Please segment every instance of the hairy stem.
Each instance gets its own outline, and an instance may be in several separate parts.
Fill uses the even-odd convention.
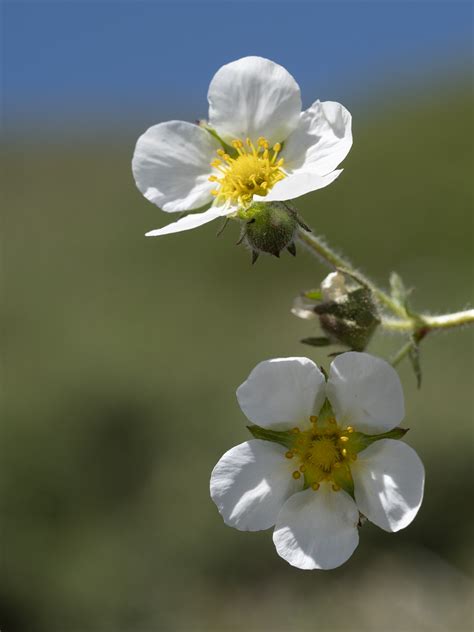
[[[352,266],[348,260],[338,254],[319,237],[313,233],[308,232],[299,227],[297,235],[298,240],[308,249],[325,263],[334,268],[341,268],[346,270],[357,277],[371,290],[373,294],[379,301],[383,305],[393,313],[403,318],[406,318],[406,311],[386,293],[375,285],[371,280],[367,278]]]
[[[427,315],[422,314],[421,317],[425,324],[430,330],[435,329],[448,329],[474,323],[474,309],[467,310],[441,315]]]
[[[352,265],[349,261],[337,253],[322,239],[313,233],[299,227],[297,235],[299,242],[330,267],[344,270],[358,279],[370,289],[378,302],[397,318],[392,318],[382,314],[381,326],[386,329],[394,331],[413,333],[421,332],[421,340],[429,331],[447,329],[474,323],[474,309],[466,310],[443,315],[434,315],[424,314],[410,315],[404,307],[357,270]],[[392,361],[397,364],[409,351],[411,344],[406,344]]]

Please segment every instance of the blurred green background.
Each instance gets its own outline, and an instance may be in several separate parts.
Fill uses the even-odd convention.
[[[279,37],[261,38],[260,20],[244,32],[246,12],[226,22],[261,46],[255,51],[239,36],[237,46],[220,27],[198,47],[189,33],[208,20],[210,7],[176,8],[180,21],[167,20],[159,38],[146,40],[142,30],[157,28],[145,15],[154,3],[115,3],[124,9],[120,24],[111,3],[20,5],[9,4],[7,50],[6,133],[2,154],[5,290],[3,304],[3,410],[0,441],[2,571],[0,577],[0,627],[3,632],[249,632],[473,630],[473,463],[472,330],[466,329],[429,337],[422,346],[423,387],[419,391],[407,362],[399,367],[406,394],[408,442],[419,452],[427,471],[425,500],[414,524],[394,536],[365,524],[357,551],[342,568],[328,572],[303,572],[292,568],[275,554],[270,532],[242,533],[225,526],[208,494],[209,474],[224,451],[249,437],[235,397],[235,389],[261,359],[304,354],[328,367],[327,351],[301,346],[299,339],[318,333],[314,326],[289,314],[293,299],[301,290],[316,286],[328,272],[307,252],[250,262],[250,253],[234,245],[239,231],[232,223],[217,240],[218,222],[178,235],[146,240],[144,233],[173,219],[146,201],[135,188],[129,164],[137,137],[149,125],[168,118],[193,117],[195,102],[203,111],[208,80],[221,63],[246,54],[272,55]],[[335,30],[321,29],[315,39],[308,34],[324,21],[318,4],[314,18],[274,7],[271,15],[292,32],[279,58],[301,81],[306,106],[315,98],[341,100],[354,114],[354,146],[336,183],[297,202],[304,220],[383,285],[395,269],[413,289],[413,307],[436,313],[472,306],[472,204],[474,161],[471,77],[461,62],[449,65],[446,40],[438,47],[430,72],[413,68],[437,46],[434,33],[469,36],[468,10],[457,14],[455,29],[440,3],[379,7],[373,3],[354,5]],[[400,337],[375,337],[368,351],[387,357],[400,346]],[[161,85],[185,87],[200,66],[185,106],[178,88],[161,96]],[[172,65],[143,55],[144,42]],[[109,28],[117,39],[109,47],[100,38]],[[396,42],[401,58],[384,50],[385,42]],[[259,8],[261,21],[267,18],[265,2]],[[373,76],[361,76],[362,68],[372,68]],[[157,2],[157,19],[166,8]],[[162,49],[169,36],[174,48]],[[343,57],[349,69],[340,75]],[[138,46],[131,46],[132,29]]]

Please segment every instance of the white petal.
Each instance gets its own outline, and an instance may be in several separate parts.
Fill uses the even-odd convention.
[[[210,124],[225,141],[249,137],[254,141],[263,135],[271,144],[284,141],[297,126],[301,110],[300,89],[293,77],[281,66],[267,59],[252,56],[243,58],[223,66],[217,71],[210,84],[208,95]]]
[[[283,201],[297,198],[311,192],[325,187],[332,183],[342,172],[342,170],[336,170],[324,176],[309,172],[298,171],[293,173],[276,183],[266,196],[254,196],[254,200],[267,202],[274,201]]]
[[[381,433],[392,429],[397,426],[404,417],[404,399],[402,387],[397,372],[386,361],[365,353],[349,352],[337,356],[331,365],[327,387],[327,395],[333,407],[337,419],[340,424],[351,424],[358,431],[370,434]]]
[[[287,138],[281,155],[285,160],[285,168],[291,172],[297,171],[308,171],[322,176],[330,173],[338,166],[347,155],[352,145],[351,115],[341,104],[334,102],[322,102],[318,100],[307,110],[301,114],[298,126],[294,132]]]
[[[299,295],[294,299],[292,309],[291,307],[291,312],[296,316],[303,319],[308,320],[316,319],[318,317],[314,310],[315,303],[312,299],[308,299],[303,295]]]
[[[303,484],[302,479],[296,480],[291,476],[295,466],[285,456],[286,449],[277,444],[258,440],[250,440],[235,447],[225,453],[213,470],[210,483],[211,496],[227,524],[240,530],[256,531],[266,529],[274,525],[279,511],[288,497],[301,489]]]
[[[347,289],[344,274],[338,271],[329,273],[321,283],[321,289],[324,301],[333,301],[344,298],[347,293]]]
[[[201,213],[191,214],[184,217],[175,222],[168,225],[162,228],[153,230],[146,233],[146,236],[157,236],[189,230],[198,227],[215,219],[229,212],[221,207],[212,207],[208,210]]]
[[[137,186],[146,198],[167,212],[179,212],[197,209],[214,200],[211,191],[215,186],[208,179],[212,170],[210,163],[216,156],[216,151],[221,145],[208,131],[196,125],[181,121],[170,121],[150,127],[138,140],[132,162],[132,168]]]
[[[415,517],[422,503],[424,486],[424,467],[418,455],[410,446],[400,441],[385,439],[376,442],[360,453],[357,460],[352,467],[352,472],[355,488],[355,497],[357,505],[362,513],[373,523],[387,531],[395,532],[409,525]]]
[[[279,555],[293,566],[304,570],[337,568],[351,556],[358,544],[359,539],[357,526],[359,517],[359,512],[352,498],[344,491],[333,492],[329,483],[323,483],[318,491],[308,489],[291,496],[286,502],[278,515],[273,536],[273,540]]]
[[[282,430],[297,426],[301,428],[310,426],[309,417],[319,411],[324,401],[325,395],[325,380],[324,376],[315,363],[306,358],[298,357],[272,359],[259,363],[252,371],[247,379],[237,390],[237,399],[242,410],[249,420],[262,427]]]

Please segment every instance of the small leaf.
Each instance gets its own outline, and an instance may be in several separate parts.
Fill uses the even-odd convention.
[[[300,340],[301,343],[307,344],[312,346],[319,347],[329,346],[331,344],[329,338],[325,337],[310,337],[306,338]]]
[[[422,374],[420,360],[420,349],[418,345],[414,339],[409,351],[408,356],[416,377],[417,383],[417,387],[420,388],[422,381]]]
[[[404,307],[409,294],[409,293],[405,286],[403,281],[400,276],[396,272],[392,272],[390,276],[390,284],[392,297],[400,304]]]
[[[395,301],[404,308],[408,316],[416,320],[420,320],[418,316],[411,308],[409,304],[409,298],[412,291],[412,288],[407,289],[404,283],[401,278],[396,272],[392,272],[390,278],[391,294]]]

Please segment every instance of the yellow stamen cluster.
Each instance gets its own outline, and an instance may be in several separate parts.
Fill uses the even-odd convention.
[[[220,201],[233,203],[245,207],[250,205],[254,195],[265,196],[274,185],[287,175],[281,169],[284,163],[284,158],[278,159],[278,155],[281,150],[281,144],[276,142],[270,150],[268,141],[263,137],[259,137],[256,146],[248,137],[245,142],[238,139],[233,140],[231,144],[235,151],[233,157],[221,149],[217,150],[218,158],[211,162],[211,166],[218,171],[220,175],[211,175],[208,179],[218,185],[211,193]]]
[[[321,482],[325,481],[332,482],[333,491],[339,491],[342,487],[338,484],[343,476],[350,477],[350,462],[356,460],[356,454],[348,449],[349,435],[355,430],[350,426],[341,429],[334,418],[327,419],[323,425],[319,425],[317,416],[310,416],[311,429],[302,431],[296,426],[292,431],[297,437],[292,448],[285,453],[286,458],[291,459],[295,458],[299,463],[298,469],[293,472],[293,478],[299,479],[302,473],[305,478],[305,483],[315,491],[319,489]]]

